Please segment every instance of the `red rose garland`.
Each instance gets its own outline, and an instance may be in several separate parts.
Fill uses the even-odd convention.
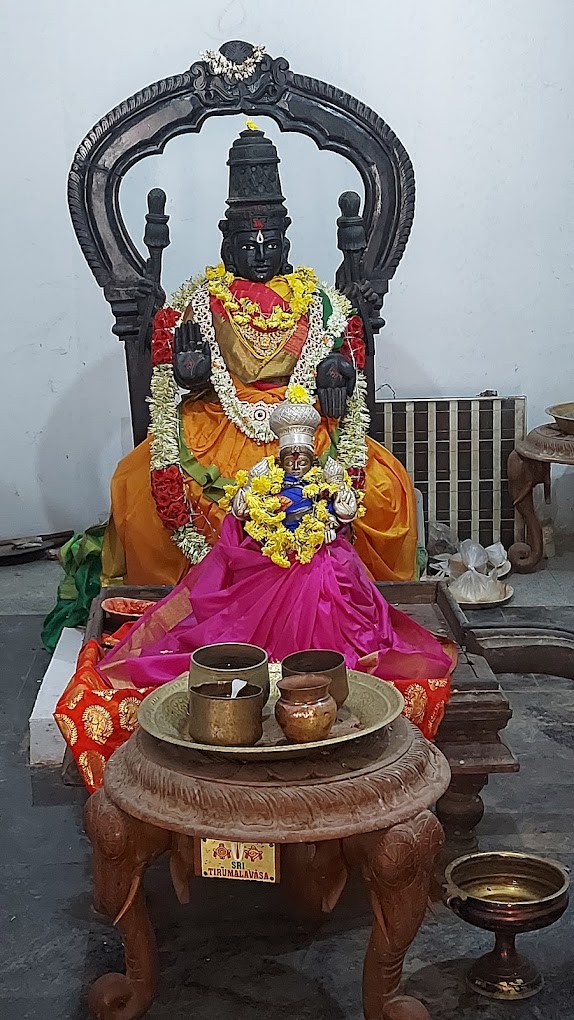
[[[152,333],[152,363],[154,367],[164,364],[172,364],[173,358],[173,331],[182,314],[172,308],[168,307],[159,310],[154,317]]]
[[[156,506],[157,513],[165,527],[170,531],[174,531],[190,522],[191,514],[191,509],[186,496],[183,474],[179,465],[172,465],[167,468],[151,470],[151,487]]]
[[[362,370],[365,366],[366,358],[363,324],[362,319],[357,315],[353,315],[348,321],[346,328],[343,334],[343,343],[339,352],[355,365],[358,370]]]

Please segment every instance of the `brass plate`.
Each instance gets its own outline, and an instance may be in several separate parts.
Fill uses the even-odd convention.
[[[379,678],[349,669],[349,697],[339,711],[331,736],[324,740],[297,744],[287,743],[274,718],[274,706],[278,696],[276,684],[280,676],[280,664],[270,664],[271,696],[263,712],[263,737],[257,745],[246,747],[222,747],[196,743],[187,735],[188,679],[187,673],[162,686],[147,696],[139,707],[138,720],[143,729],[157,739],[189,749],[244,760],[264,760],[303,757],[316,750],[328,750],[383,730],[399,717],[404,707],[404,699],[397,689]]]
[[[221,878],[231,880],[242,880],[275,883],[279,881],[278,848],[276,844],[270,843],[240,842],[205,838],[200,840],[200,853],[196,869],[197,873],[207,878]]]

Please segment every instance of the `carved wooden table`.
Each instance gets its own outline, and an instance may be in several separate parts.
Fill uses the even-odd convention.
[[[363,1000],[365,1020],[430,1020],[426,1008],[414,998],[398,995],[404,957],[423,920],[432,875],[443,838],[441,826],[430,810],[448,787],[450,774],[446,758],[402,717],[391,726],[388,742],[374,736],[342,749],[307,758],[251,764],[180,750],[139,731],[112,756],[105,769],[104,786],[86,804],[85,827],[94,848],[95,907],[115,920],[124,941],[126,974],[106,974],[92,985],[88,1006],[97,1020],[135,1020],[145,1014],[154,999],[156,977],[155,940],[142,889],[143,872],[154,858],[169,852],[172,881],[180,902],[187,902],[194,869],[195,842],[201,837],[281,844],[281,880],[303,909],[316,916],[330,912],[337,903],[351,868],[360,868],[369,891],[374,919],[364,965]]]
[[[533,429],[523,441],[518,442],[508,458],[508,484],[513,503],[525,521],[527,532],[527,543],[514,543],[509,550],[509,557],[515,570],[522,573],[533,572],[542,559],[543,553],[542,528],[534,509],[533,490],[539,484],[543,484],[546,504],[551,503],[551,464],[574,465],[574,435],[562,434],[554,424],[546,424]]]

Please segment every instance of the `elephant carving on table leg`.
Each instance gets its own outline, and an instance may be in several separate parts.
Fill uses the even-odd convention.
[[[399,994],[404,958],[422,923],[428,902],[431,880],[444,839],[441,825],[429,810],[421,812],[415,817],[383,832],[347,838],[342,845],[349,866],[359,865],[368,889],[373,913],[373,926],[364,964],[363,979],[363,1004],[365,1020],[432,1020],[424,1005],[410,996]]]
[[[340,840],[329,840],[311,844],[287,844],[282,847],[281,862],[281,881],[288,901],[297,913],[308,923],[312,925],[320,924],[335,907],[346,885],[348,872]]]
[[[99,1020],[138,1020],[147,1012],[154,998],[156,978],[155,939],[145,903],[142,880],[145,869],[152,860],[170,848],[171,833],[130,818],[110,801],[102,789],[89,798],[85,811],[85,828],[92,844],[96,908],[110,917],[120,932],[124,946],[126,974],[109,973],[100,977],[89,990],[88,1005],[90,1015]]]
[[[537,484],[543,484],[546,504],[550,504],[550,462],[534,460],[523,457],[514,449],[508,457],[508,485],[513,504],[525,521],[527,542],[514,544],[510,547],[509,556],[513,569],[520,573],[532,572],[541,561],[543,553],[543,543],[542,528],[534,508],[533,491]]]

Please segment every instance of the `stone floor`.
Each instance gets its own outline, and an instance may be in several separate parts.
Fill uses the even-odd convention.
[[[83,791],[63,787],[56,772],[30,770],[27,763],[26,733],[28,716],[49,657],[40,648],[41,614],[52,605],[55,564],[0,569],[0,657],[3,693],[0,709],[0,1020],[87,1020],[86,988],[100,974],[123,966],[117,934],[93,915],[90,905],[90,849],[81,827]],[[272,1014],[275,1020],[361,1020],[360,977],[369,928],[368,912],[359,889],[351,887],[327,925],[311,934],[290,917],[279,888],[197,880],[189,907],[177,905],[164,862],[159,862],[146,876],[150,908],[158,938],[161,977],[156,1003],[148,1013],[149,1020],[260,1020]],[[524,849],[552,857],[572,868],[574,860],[574,681],[530,675],[501,677],[515,711],[507,736],[522,765],[520,775],[493,778],[485,793],[487,812],[480,829],[482,848]],[[481,999],[464,989],[463,974],[470,960],[490,947],[491,937],[460,922],[441,906],[434,907],[406,958],[406,988],[426,1002],[435,1020],[574,1020],[571,974],[574,968],[574,916],[571,910],[551,929],[522,939],[523,947],[535,958],[546,976],[546,987],[538,997],[513,1006]],[[574,572],[552,568],[556,585],[563,588],[561,604],[574,605]],[[574,627],[574,609],[560,609],[563,625]],[[503,611],[507,618],[520,610],[510,606]]]
[[[48,613],[55,604],[57,586],[63,576],[62,566],[56,561],[43,559],[26,563],[0,566],[0,615],[13,614],[22,615]]]

